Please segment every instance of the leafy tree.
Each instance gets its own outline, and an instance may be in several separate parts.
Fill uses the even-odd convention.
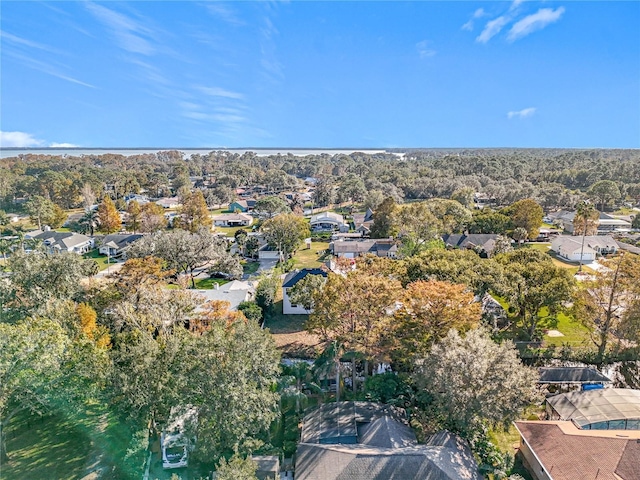
[[[263,317],[263,313],[262,309],[256,302],[252,301],[243,301],[238,306],[238,311],[242,312],[248,320],[253,321],[260,323]]]
[[[142,210],[140,205],[136,200],[131,200],[127,206],[127,212],[128,216],[127,223],[127,228],[135,234],[140,228],[140,221]]]
[[[588,191],[590,197],[600,204],[600,210],[603,211],[608,204],[616,201],[621,198],[621,192],[616,182],[609,180],[600,180],[591,186]]]
[[[41,230],[43,223],[46,224],[54,215],[54,210],[55,204],[43,196],[36,195],[31,198],[25,203],[24,207],[33,222],[37,223],[39,229]]]
[[[443,338],[451,328],[464,332],[479,325],[481,317],[481,307],[479,302],[474,302],[474,294],[464,285],[434,280],[427,281],[419,280],[408,285],[402,297],[402,305],[395,313],[395,322],[393,327],[395,344],[394,353],[395,362],[412,365],[416,359],[426,357],[433,343]]]
[[[573,304],[573,311],[575,315],[591,332],[591,338],[597,349],[597,362],[603,362],[612,337],[623,338],[633,341],[637,339],[638,326],[636,319],[640,310],[640,287],[637,282],[640,277],[640,258],[634,255],[625,255],[609,260],[604,260],[603,264],[606,268],[596,272],[592,281],[582,281]]]
[[[105,196],[98,207],[98,222],[99,230],[107,234],[116,232],[120,230],[122,226],[122,222],[119,214],[113,202],[109,196]]]
[[[512,229],[511,219],[507,215],[484,208],[486,209],[478,210],[473,212],[471,221],[468,226],[469,233],[480,234],[506,234],[508,230]]]
[[[342,344],[350,351],[361,354],[365,363],[365,376],[370,361],[379,361],[388,358],[388,348],[384,346],[388,341],[393,310],[401,292],[401,286],[399,281],[371,274],[361,269],[349,272],[345,277],[330,273],[323,289],[314,299],[314,311],[310,314],[306,327],[311,333],[317,334],[327,342],[336,341]],[[353,387],[355,392],[356,385],[354,380]],[[356,361],[353,357],[354,368]]]
[[[495,241],[495,247],[494,245],[493,255],[497,255],[503,253],[507,253],[513,250],[511,243],[511,239],[506,236],[502,235],[498,235]]]
[[[521,227],[516,227],[518,228],[515,228],[512,234],[513,239],[519,243],[522,243],[526,241],[528,237],[528,232],[525,228]]]
[[[281,214],[264,222],[261,228],[265,239],[270,247],[280,252],[282,261],[289,258],[292,253],[300,246],[304,239],[310,235],[308,223],[305,219],[293,214]]]
[[[280,283],[279,278],[274,275],[270,276],[266,276],[260,279],[256,288],[255,301],[265,314],[270,311],[272,308],[276,298],[278,288]]]
[[[281,198],[277,196],[268,196],[262,198],[257,201],[254,207],[254,212],[261,217],[266,218],[272,218],[280,213],[287,213],[291,211],[286,202]]]
[[[89,183],[85,183],[80,191],[80,194],[82,198],[83,205],[86,211],[90,210],[93,205],[94,205],[96,200],[96,196],[92,189],[91,185]]]
[[[542,207],[538,203],[531,199],[525,199],[516,202],[502,211],[504,213],[509,216],[515,228],[521,227],[527,230],[528,238],[534,239],[538,237],[540,228],[544,214]]]
[[[256,472],[257,470],[257,464],[249,457],[244,458],[236,454],[227,461],[223,457],[220,461],[216,470],[216,480],[257,480]]]
[[[0,209],[0,226],[5,226],[9,224],[10,222],[9,218],[5,211]]]
[[[260,246],[259,240],[254,236],[247,238],[247,240],[245,246],[245,255],[251,258],[254,258],[258,253]]]
[[[337,199],[339,203],[350,202],[362,202],[365,197],[367,190],[363,181],[363,180],[354,174],[349,174],[340,181],[337,191]]]
[[[308,274],[288,291],[289,297],[292,304],[302,305],[305,310],[310,311],[314,309],[314,299],[323,288],[326,280],[326,278],[321,275],[316,275]]]
[[[570,301],[575,283],[570,274],[563,268],[555,265],[549,256],[537,250],[527,249],[520,249],[515,251],[496,256],[496,261],[505,266],[505,282],[500,286],[502,295],[507,298],[511,307],[515,309],[527,332],[529,338],[534,339],[538,336],[537,328],[543,306],[547,309],[549,314],[555,314],[563,308],[563,304]]]
[[[383,192],[379,190],[369,190],[366,194],[364,198],[363,205],[363,209],[366,210],[371,209],[369,210],[375,211],[378,207],[385,199]]]
[[[78,222],[79,231],[86,234],[89,233],[92,237],[95,231],[99,224],[98,209],[92,210],[87,210],[83,215]]]
[[[194,233],[203,228],[210,228],[213,222],[208,210],[203,194],[201,190],[196,190],[185,195],[182,202],[182,206],[180,210],[180,216],[175,226],[190,232]]]
[[[438,199],[432,199],[425,202],[426,206],[431,212],[441,223],[440,233],[444,234],[449,233],[456,233],[464,231],[472,217],[471,212],[458,202],[454,200]]]
[[[494,342],[486,331],[480,329],[471,330],[462,338],[456,330],[451,330],[442,340],[434,345],[429,356],[417,364],[414,377],[417,384],[431,400],[429,407],[435,410],[442,421],[443,427],[465,435],[483,421],[493,425],[506,425],[519,417],[527,406],[540,400],[536,387],[538,376],[536,370],[522,365],[517,352],[510,340],[500,344]]]
[[[223,271],[232,275],[237,275],[238,260],[232,260],[232,256],[227,250],[226,241],[205,228],[195,233],[190,233],[183,230],[175,230],[171,232],[160,231],[142,238],[127,247],[127,254],[129,258],[157,257],[164,260],[166,267],[178,273],[183,273],[190,277],[193,289],[195,286],[195,276],[196,270],[210,263],[215,264]]]
[[[395,216],[398,208],[394,199],[390,197],[387,197],[379,204],[374,213],[373,218],[373,224],[371,228],[370,234],[372,238],[387,238],[395,234],[394,228],[395,226]]]
[[[334,187],[333,183],[327,178],[321,178],[316,184],[315,188],[312,195],[314,205],[320,207],[329,205],[333,203],[335,198]]]
[[[438,238],[438,234],[442,228],[442,224],[431,212],[424,201],[398,206],[394,218],[395,225],[394,230],[398,231],[397,235],[401,242],[401,251],[403,257],[409,257],[415,255],[433,245],[429,243]]]
[[[473,203],[475,191],[472,187],[464,187],[457,190],[451,195],[451,199],[457,201],[466,208],[469,209],[473,207]]]
[[[167,220],[164,214],[164,208],[154,203],[151,202],[141,205],[140,224],[139,230],[144,233],[150,233],[164,230],[167,224]]]
[[[245,253],[245,246],[247,242],[248,236],[248,235],[247,231],[243,229],[238,229],[234,234],[235,241],[241,254],[244,255]]]
[[[636,214],[632,221],[632,228],[636,229],[640,229],[640,214]]]

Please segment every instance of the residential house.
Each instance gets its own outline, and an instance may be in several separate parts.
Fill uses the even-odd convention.
[[[478,480],[482,478],[470,449],[464,440],[449,432],[441,432],[429,438],[425,444],[418,444],[416,437],[404,418],[402,411],[386,405],[372,402],[339,402],[323,404],[304,416],[300,443],[297,447],[295,469],[295,480],[387,480],[391,479],[414,480],[422,479],[445,480]]]
[[[243,227],[250,226],[253,222],[253,217],[242,213],[224,213],[212,217],[215,226],[226,227]]]
[[[312,231],[332,231],[349,232],[349,225],[345,221],[342,215],[332,212],[321,212],[321,213],[311,216],[310,221],[310,226]]]
[[[573,422],[563,421],[518,421],[515,425],[520,435],[520,445],[518,454],[522,459],[525,467],[535,480],[640,480],[640,431],[625,431],[579,430]]]
[[[306,310],[302,305],[294,304],[291,301],[289,295],[290,290],[300,281],[308,275],[319,275],[325,278],[327,277],[327,272],[321,269],[315,268],[317,269],[304,269],[292,271],[288,273],[283,282],[282,289],[283,287],[283,314],[307,314],[312,313],[312,310]]]
[[[142,205],[150,202],[149,198],[146,196],[138,194],[129,194],[124,197],[124,200],[127,204],[132,201],[136,201],[138,204]]]
[[[397,242],[393,239],[361,239],[355,240],[339,239],[329,243],[329,250],[335,256],[341,258],[355,258],[362,255],[371,254],[383,257],[396,258],[398,251]]]
[[[155,203],[160,206],[166,209],[170,209],[179,207],[181,205],[178,197],[165,197],[156,201]]]
[[[268,456],[254,455],[250,457],[255,463],[257,467],[255,474],[258,480],[271,480],[280,479],[280,465],[279,456]]]
[[[474,208],[481,209],[496,204],[496,199],[490,195],[486,193],[480,192],[475,192],[473,198]]]
[[[600,235],[605,235],[609,233],[621,231],[624,232],[631,230],[631,223],[625,219],[616,217],[599,211],[599,216],[597,228],[597,233]],[[551,222],[561,227],[569,233],[574,234],[575,229],[574,222],[576,211],[568,211],[562,210],[549,214],[547,217]]]
[[[141,234],[112,234],[104,237],[100,242],[99,253],[103,255],[107,255],[114,258],[124,256],[125,248],[144,236]]]
[[[371,209],[367,209],[367,210],[364,214],[358,213],[353,214],[353,218],[355,231],[359,233],[364,236],[369,236],[371,228],[373,224],[373,217],[374,213]]]
[[[94,245],[94,240],[86,235],[70,232],[58,232],[51,230],[48,231],[36,230],[26,234],[25,239],[40,240],[49,253],[71,252],[81,254],[83,254],[93,249]]]
[[[201,312],[205,310],[206,303],[212,301],[224,301],[229,303],[229,311],[237,311],[238,307],[242,302],[252,300],[255,290],[253,283],[244,281],[235,280],[220,286],[215,284],[213,289],[203,289],[189,290],[194,294],[199,297],[202,302],[199,307],[196,308],[196,312]]]
[[[484,257],[489,257],[494,253],[496,241],[499,235],[497,234],[466,234],[447,234],[442,237],[446,247],[450,248],[467,249],[471,249],[477,252]]]
[[[231,212],[235,212],[246,213],[252,211],[256,203],[255,199],[246,198],[248,199],[238,200],[233,202],[229,204],[228,211]]]
[[[580,261],[582,251],[582,262],[594,261],[598,255],[604,255],[616,253],[619,248],[618,243],[610,236],[584,236],[584,249],[583,246],[583,237],[579,236],[574,236],[562,235],[554,239],[551,243],[551,250],[567,260],[576,262]]]

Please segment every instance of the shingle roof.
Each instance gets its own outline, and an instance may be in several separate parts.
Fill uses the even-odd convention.
[[[102,241],[102,245],[106,245],[112,242],[118,248],[122,248],[130,244],[143,237],[143,234],[111,234],[104,237]]]
[[[442,237],[446,245],[461,248],[466,248],[475,246],[482,247],[488,251],[492,251],[495,247],[495,241],[498,236],[497,234],[449,234]]]
[[[47,243],[50,246],[58,246],[67,250],[91,241],[89,237],[81,234],[70,232],[66,232],[46,231],[41,233],[31,234],[31,238],[37,239]]]
[[[283,288],[287,288],[292,287],[305,277],[308,275],[322,275],[323,277],[327,277],[327,273],[321,269],[318,268],[314,269],[306,269],[296,270],[289,273],[285,278],[283,284]]]
[[[638,480],[640,476],[640,458],[637,439],[632,439],[597,436],[589,431],[572,430],[572,422],[516,422],[517,429],[543,466],[551,475],[554,480],[585,480],[589,479],[608,480]]]
[[[548,384],[551,383],[595,383],[610,382],[611,380],[593,368],[583,367],[539,367],[540,377],[538,383]]]
[[[435,438],[434,442],[427,445],[418,445],[414,434],[393,407],[373,402],[341,402],[320,405],[304,417],[301,441],[296,452],[296,480],[416,480],[420,479],[441,480],[481,480],[475,461],[466,443],[455,435],[446,433]]]

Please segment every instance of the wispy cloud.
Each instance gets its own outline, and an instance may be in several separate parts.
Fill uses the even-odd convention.
[[[511,20],[509,16],[504,15],[496,18],[487,22],[483,30],[480,34],[476,39],[476,42],[482,43],[486,43],[493,37],[499,33]]]
[[[85,4],[87,9],[101,22],[108,28],[116,40],[120,47],[129,52],[145,55],[151,55],[156,53],[156,49],[149,39],[153,35],[153,30],[141,22],[136,20],[131,17],[97,4],[89,2]]]
[[[544,28],[548,25],[559,20],[565,11],[564,7],[558,7],[557,9],[547,8],[540,9],[535,13],[527,16],[515,23],[510,30],[507,36],[507,40],[512,42]]]
[[[423,41],[416,43],[416,49],[420,58],[424,59],[425,58],[431,57],[436,55],[437,51],[430,45],[433,43],[428,40],[423,40]]]
[[[220,19],[229,24],[237,26],[244,25],[245,23],[238,15],[236,11],[226,4],[219,2],[211,2],[204,5],[208,12],[213,16]]]
[[[37,49],[46,51],[51,53],[62,54],[66,53],[59,50],[44,44],[43,44],[11,34],[5,31],[0,30],[0,38],[13,44],[19,46],[28,47],[33,49]]]
[[[236,99],[240,100],[244,98],[243,94],[224,89],[219,87],[215,87],[197,86],[195,89],[206,95],[213,97],[220,97],[232,99]]]
[[[484,10],[483,8],[478,8],[473,14],[469,20],[468,22],[467,22],[461,27],[463,30],[472,31],[474,27],[474,20],[481,18],[487,15],[488,15]]]
[[[77,148],[80,146],[75,144],[69,143],[58,143],[54,142],[49,145],[50,148]]]
[[[77,79],[65,73],[58,68],[50,64],[16,52],[4,50],[4,55],[11,57],[18,61],[25,66],[63,80],[90,88],[98,88],[95,86]]]
[[[0,131],[0,147],[6,148],[13,147],[34,147],[41,146],[45,143],[41,140],[37,139],[31,134],[25,132],[15,131],[10,132],[4,131]]]
[[[530,107],[517,111],[509,111],[506,116],[510,119],[516,118],[521,119],[530,117],[535,114],[536,110],[537,110],[536,107]]]

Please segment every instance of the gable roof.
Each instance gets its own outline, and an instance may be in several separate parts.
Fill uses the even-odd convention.
[[[320,275],[326,278],[327,274],[324,270],[317,268],[313,269],[305,269],[297,270],[289,272],[285,278],[283,284],[283,288],[288,288],[292,287],[308,275]]]
[[[442,237],[445,245],[460,248],[465,248],[482,247],[485,251],[490,252],[494,250],[495,246],[495,242],[499,234],[447,234]]]
[[[296,480],[416,480],[420,479],[439,480],[481,480],[477,467],[469,448],[463,440],[452,434],[441,434],[430,444],[418,445],[414,434],[395,408],[374,402],[340,402],[321,405],[304,416],[301,440],[296,453]]]
[[[28,234],[29,238],[40,240],[50,247],[55,247],[67,250],[72,249],[78,246],[91,242],[91,239],[85,235],[72,232],[43,231],[37,230]]]
[[[523,440],[530,448],[549,476],[555,480],[584,480],[588,479],[609,480],[638,480],[638,472],[640,472],[640,444],[636,435],[629,431],[625,431],[626,438],[616,437],[616,432],[598,431],[583,431],[576,428],[571,422],[555,421],[542,421],[526,422],[522,421],[515,424]]]
[[[587,367],[540,367],[539,370],[540,374],[540,378],[537,383],[545,384],[560,383],[597,383],[612,382],[609,378],[605,376],[595,369]]]
[[[143,234],[111,234],[106,236],[102,240],[101,245],[107,245],[113,248],[122,248],[130,244],[143,237]]]

